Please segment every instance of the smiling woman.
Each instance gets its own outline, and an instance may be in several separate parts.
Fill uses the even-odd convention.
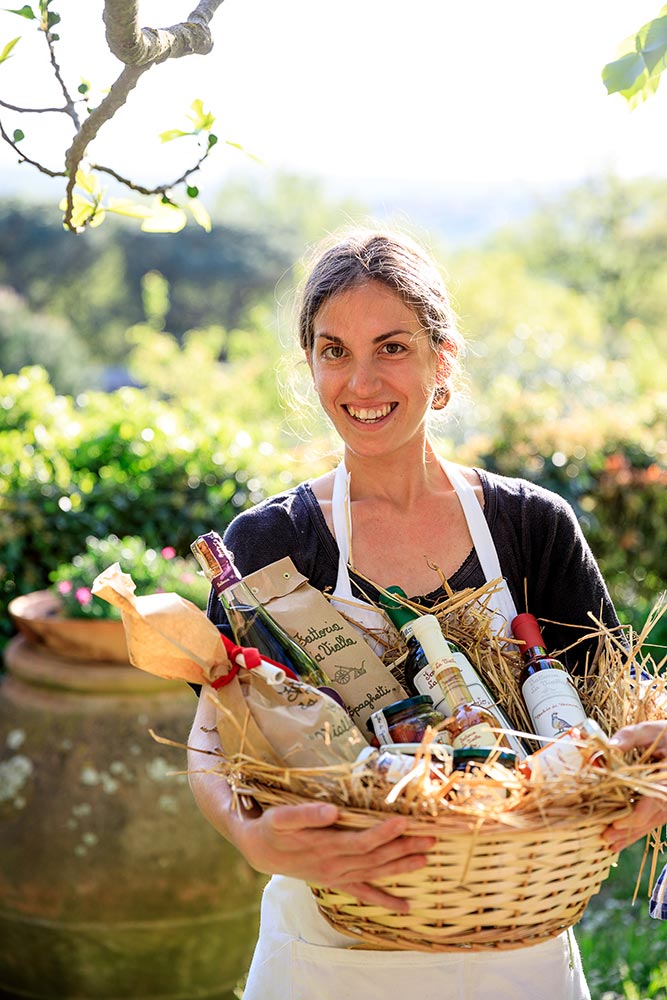
[[[597,566],[573,512],[560,497],[530,483],[441,460],[428,433],[430,411],[447,405],[457,370],[460,342],[445,286],[435,264],[420,247],[395,232],[364,230],[345,234],[319,250],[304,286],[298,333],[319,399],[342,441],[345,456],[337,468],[237,515],[224,536],[242,576],[288,556],[313,587],[328,594],[364,632],[381,629],[380,590],[399,585],[419,607],[432,607],[454,592],[496,583],[488,608],[502,637],[519,610],[529,610],[543,621],[547,646],[560,651],[571,670],[581,669],[593,650],[579,641],[593,609],[610,630],[619,624]],[[324,885],[388,914],[388,923],[398,926],[410,907],[404,895],[390,893],[383,878],[421,870],[434,843],[430,836],[406,835],[405,817],[394,816],[358,833],[337,828],[338,807],[317,801],[239,813],[229,788],[217,776],[202,772],[198,750],[216,750],[215,708],[202,698],[191,733],[191,783],[200,810],[257,870],[273,875],[264,894],[260,934],[244,995],[245,1000],[297,997],[403,1000],[419,975],[421,1000],[483,1000],[584,1000],[589,996],[572,933],[561,933],[545,942],[500,953],[465,950],[426,955],[367,950],[328,924],[316,906],[308,885]],[[624,748],[646,745],[647,732],[633,725],[620,733]],[[213,599],[208,613],[224,632],[230,629],[220,605]],[[636,836],[642,836],[650,820],[638,807]],[[617,828],[604,835],[625,841],[633,832]],[[657,723],[662,743],[667,745],[667,724]],[[567,650],[576,643],[579,662]]]

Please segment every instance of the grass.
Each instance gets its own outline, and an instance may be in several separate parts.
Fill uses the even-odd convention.
[[[648,910],[648,888],[650,862],[648,858],[634,907],[632,901],[644,850],[642,841],[623,851],[617,866],[603,885],[599,894],[592,899],[581,921],[575,929],[592,1000],[667,1000],[667,922],[650,918]],[[657,876],[666,858],[661,857],[658,862]]]

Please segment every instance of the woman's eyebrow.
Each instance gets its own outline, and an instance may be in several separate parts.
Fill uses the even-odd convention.
[[[374,338],[371,343],[380,343],[397,335],[414,336],[414,332],[400,328],[380,334]],[[315,332],[315,339],[325,339],[337,344],[344,345],[346,341],[334,334],[327,333],[326,331]]]

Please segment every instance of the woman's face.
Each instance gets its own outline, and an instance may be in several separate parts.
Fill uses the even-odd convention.
[[[369,456],[388,453],[417,438],[423,441],[426,417],[431,406],[438,368],[438,358],[415,312],[394,292],[378,282],[372,281],[336,294],[326,301],[315,316],[313,346],[308,358],[314,382],[321,404],[343,441],[352,451]]]

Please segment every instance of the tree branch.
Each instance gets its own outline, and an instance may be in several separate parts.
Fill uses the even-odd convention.
[[[66,191],[67,206],[64,220],[69,229],[76,230],[71,224],[73,206],[73,191],[76,181],[76,173],[89,145],[96,136],[102,126],[113,117],[120,107],[124,105],[139,79],[154,64],[147,64],[139,67],[129,66],[125,67],[105,98],[90,114],[84,121],[65,155],[65,166],[68,179]]]
[[[112,53],[122,62],[127,65],[137,66],[170,58],[176,58],[192,54],[208,54],[214,45],[208,23],[224,0],[201,0],[186,21],[164,29],[140,28],[138,18],[138,0],[105,0],[103,17],[106,27],[107,42]]]
[[[65,106],[64,111],[72,120],[76,129],[80,129],[80,120],[73,100],[69,92],[61,73],[59,64],[56,59],[53,41],[50,30],[44,32],[48,48],[50,61],[57,81],[63,94],[65,101]]]
[[[48,176],[55,177],[66,177],[66,170],[56,171],[51,170],[40,163],[32,159],[25,155],[16,143],[8,135],[0,122],[0,137],[12,147],[19,157],[20,162],[24,162],[29,164]]]
[[[206,150],[195,164],[184,172],[181,176],[173,181],[150,188],[141,185],[121,175],[113,169],[99,164],[91,164],[91,169],[108,174],[123,185],[140,194],[148,196],[158,194],[164,194],[171,189],[184,182],[194,173],[198,171],[210,152],[211,148],[209,145]]]
[[[57,107],[47,108],[30,108],[13,105],[0,99],[0,107],[3,107],[9,110],[21,113],[34,113],[38,114],[45,113],[60,113],[67,112],[66,107],[55,108]]]

